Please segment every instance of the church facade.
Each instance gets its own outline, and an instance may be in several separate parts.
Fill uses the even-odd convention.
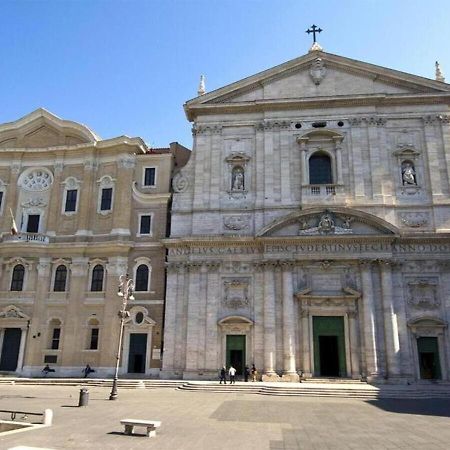
[[[384,381],[450,380],[450,345],[448,325],[450,310],[450,84],[424,78],[326,53],[316,43],[308,54],[212,92],[201,95],[185,104],[186,115],[193,124],[194,145],[190,161],[173,179],[174,190],[170,238],[165,241],[168,257],[163,366],[162,377],[197,379],[216,379],[218,367],[234,365],[240,372],[254,363],[263,380],[290,381],[314,377],[338,377]]]
[[[88,363],[95,371],[95,376],[111,376],[114,372],[120,330],[118,313],[122,306],[122,298],[117,295],[120,277],[128,273],[135,283],[134,298],[130,298],[127,308],[120,373],[157,378],[161,365],[161,350],[165,285],[165,248],[160,240],[166,236],[171,176],[177,164],[182,165],[189,155],[189,151],[175,142],[168,148],[150,149],[142,139],[123,136],[103,140],[85,125],[62,119],[43,109],[39,109],[15,121],[0,126],[0,372],[25,376],[42,376],[42,370],[47,364],[53,376],[82,376],[82,370]]]

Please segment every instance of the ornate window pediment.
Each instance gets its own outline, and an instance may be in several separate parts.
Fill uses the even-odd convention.
[[[17,307],[13,305],[9,305],[4,308],[3,309],[0,313],[0,319],[13,319],[26,320],[30,320],[30,317],[28,316],[24,313]]]

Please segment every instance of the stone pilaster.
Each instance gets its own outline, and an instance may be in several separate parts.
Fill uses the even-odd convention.
[[[49,288],[50,284],[51,266],[49,257],[40,257],[38,264],[34,267],[36,268],[39,282],[36,284],[35,297],[33,305],[33,311],[31,315],[32,318],[30,326],[30,332],[28,336],[35,335],[36,339],[30,340],[26,350],[25,360],[27,365],[32,366],[39,366],[43,363],[42,354],[42,350],[47,348],[46,335],[47,337],[47,308],[46,301],[48,297]],[[34,268],[32,264],[26,266],[26,270],[30,275]],[[26,290],[31,290],[29,286]]]
[[[400,374],[400,344],[399,339],[397,317],[394,306],[393,290],[391,266],[391,262],[387,261],[379,261],[381,273],[382,301],[383,305],[384,325],[387,362],[387,374],[389,378],[399,376]]]
[[[206,325],[205,362],[204,367],[209,370],[213,371],[217,374],[217,369],[223,364],[218,361],[218,351],[217,347],[218,337],[218,329],[217,325],[218,313],[220,305],[220,288],[219,284],[220,278],[219,273],[220,263],[216,262],[209,262],[205,264],[208,271],[207,275],[207,289],[205,290],[206,300]]]
[[[188,267],[189,273],[188,301],[187,310],[187,324],[186,347],[186,363],[183,378],[188,379],[193,375],[197,375],[199,350],[198,344],[199,329],[200,297],[200,271],[202,264],[191,262]]]
[[[429,178],[431,185],[431,190],[433,198],[439,198],[443,196],[441,173],[441,162],[439,156],[435,127],[437,123],[437,118],[434,116],[428,116],[424,118],[424,126],[425,144],[427,149],[428,157]]]
[[[104,313],[103,317],[104,323],[102,329],[103,334],[110,338],[100,346],[100,351],[101,355],[100,359],[102,367],[111,367],[111,374],[115,366],[120,329],[120,319],[118,313],[121,310],[123,298],[117,295],[119,283],[119,277],[128,273],[128,257],[109,257],[106,266],[104,285]],[[127,355],[122,354],[122,359]],[[122,362],[119,364],[122,366]]]
[[[52,232],[56,232],[56,227],[58,222],[58,218],[61,216],[62,200],[62,193],[64,189],[61,183],[61,177],[63,169],[63,165],[61,161],[55,165],[54,174],[54,179],[53,184],[51,190],[50,200],[48,208],[48,216],[46,229]]]
[[[178,273],[180,269],[180,264],[176,263],[168,263],[167,268],[166,298],[165,303],[164,343],[163,356],[163,371],[170,371],[174,369],[175,336],[177,328],[176,316],[177,294]]]
[[[86,336],[83,335],[84,329],[80,313],[85,298],[87,286],[87,277],[89,272],[88,257],[73,257],[70,266],[70,273],[66,285],[69,290],[68,297],[68,302],[65,313],[65,318],[63,338],[63,350],[64,348],[62,363],[63,366],[70,366],[77,365],[81,367],[83,363],[81,356],[81,352],[84,348]],[[98,343],[101,345],[103,339]]]
[[[362,299],[362,303],[364,322],[363,326],[364,332],[363,334],[365,346],[366,364],[366,375],[369,380],[379,377],[379,370],[377,356],[377,340],[376,333],[375,310],[373,294],[372,271],[372,266],[370,261],[361,261]]]
[[[362,154],[366,146],[362,128],[361,127],[361,119],[358,118],[349,120],[352,126],[351,131],[351,143],[352,141],[351,150],[352,154],[351,157],[353,168],[353,174],[354,194],[356,199],[364,199],[366,194],[364,181],[367,175],[364,169]]]
[[[96,213],[96,207],[97,197],[95,196],[94,183],[94,178],[97,166],[95,162],[90,160],[86,160],[84,166],[84,173],[82,183],[79,192],[79,204],[78,217],[79,217],[77,234],[84,235],[90,228],[91,215]]]
[[[292,275],[293,263],[287,262],[282,262],[282,277],[283,299],[283,331],[284,363],[282,381],[299,381],[299,377],[296,371],[296,363],[295,359],[296,353],[295,326],[294,322],[295,318],[294,311],[293,284]]]
[[[264,283],[265,287],[264,292],[264,368],[263,381],[277,381],[279,378],[275,372],[276,352],[276,328],[275,305],[275,290],[274,275],[275,265],[269,262],[265,265],[264,274]]]

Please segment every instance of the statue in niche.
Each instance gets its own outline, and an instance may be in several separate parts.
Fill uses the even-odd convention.
[[[233,167],[232,174],[231,186],[233,191],[244,191],[244,169],[239,166],[234,168]]]
[[[402,165],[402,181],[403,185],[417,185],[416,178],[416,173],[414,167],[414,165],[409,161],[404,161]]]

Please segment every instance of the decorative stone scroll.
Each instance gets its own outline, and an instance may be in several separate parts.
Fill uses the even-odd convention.
[[[325,77],[327,72],[327,69],[324,62],[321,57],[319,57],[315,59],[311,65],[309,73],[313,81],[316,86],[320,85],[320,84]]]
[[[179,172],[174,176],[172,183],[172,186],[175,193],[181,193],[186,192],[189,186],[189,180],[183,173]]]
[[[419,228],[428,225],[429,219],[429,214],[425,212],[409,212],[407,213],[400,213],[400,219],[403,224],[408,227],[415,228]]]
[[[223,223],[224,229],[234,231],[248,230],[250,226],[250,215],[224,215],[223,218]]]
[[[437,286],[437,279],[419,279],[412,281],[408,283],[409,296],[407,301],[410,306],[417,309],[423,309],[427,310],[431,309],[435,309],[439,307],[441,303],[438,297]]]

